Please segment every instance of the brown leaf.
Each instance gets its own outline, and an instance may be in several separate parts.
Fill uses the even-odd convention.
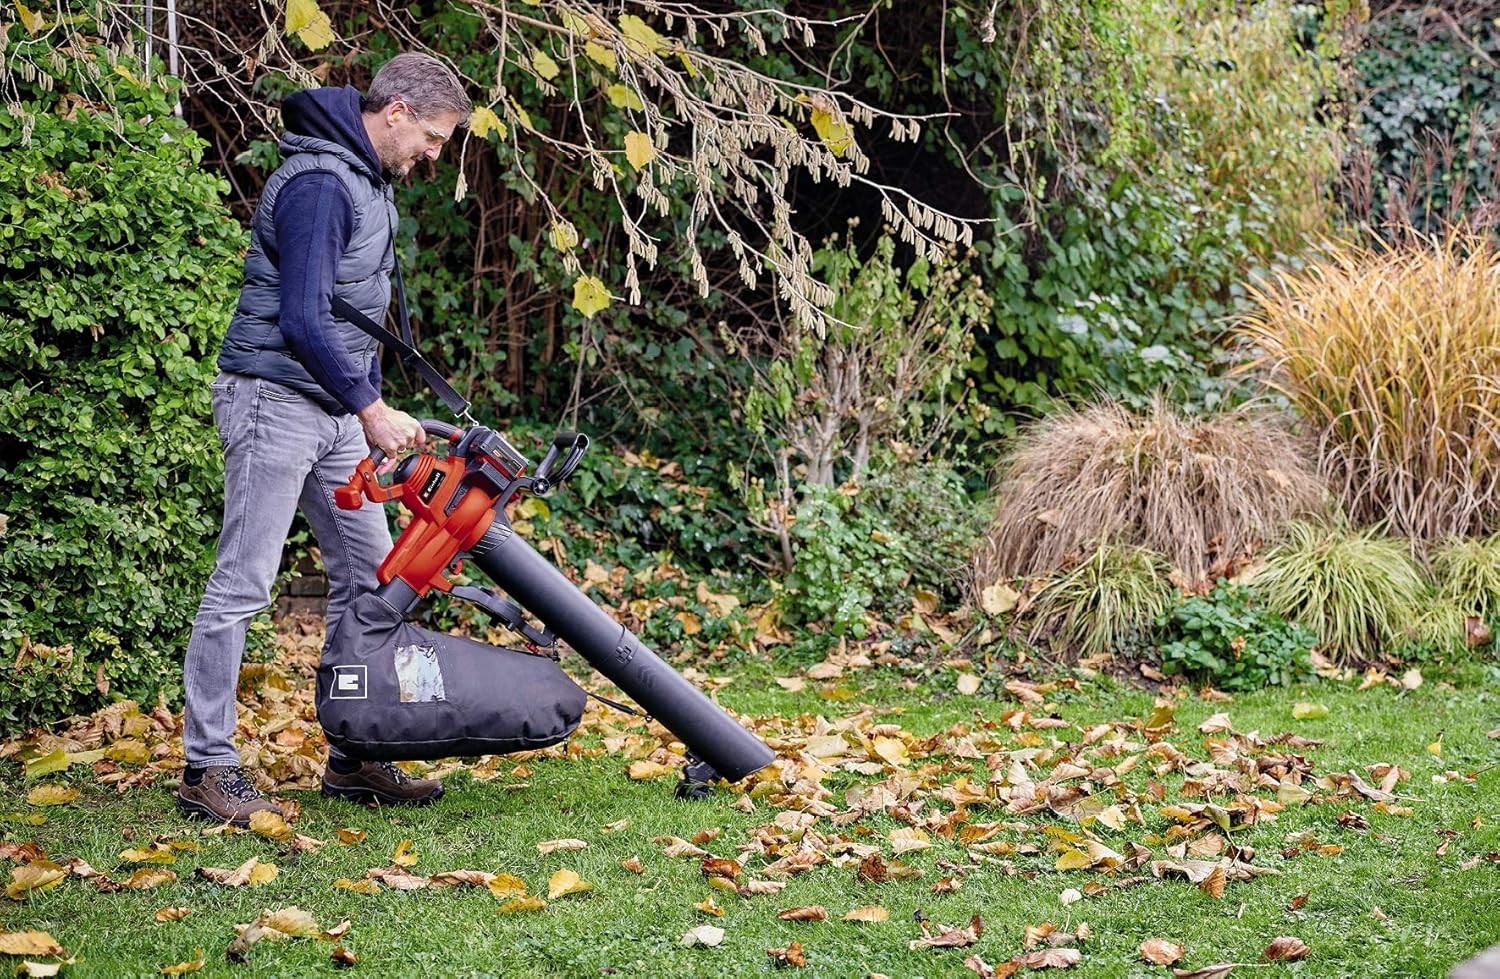
[[[880,853],[875,852],[866,857],[859,865],[856,875],[857,879],[878,883],[885,883],[889,878],[888,868]]]
[[[352,922],[348,919],[343,919],[336,925],[323,931],[319,937],[328,940],[337,940],[342,938],[352,927]]]
[[[788,965],[800,968],[806,966],[807,962],[803,949],[799,942],[794,941],[784,948],[773,948],[767,949],[767,953],[771,956],[777,965]]]
[[[386,868],[375,868],[367,871],[367,877],[380,882],[393,889],[407,891],[425,888],[429,885],[426,877],[413,874],[402,867],[393,866]]]
[[[702,845],[712,841],[720,835],[723,830],[718,827],[706,830],[702,830],[694,834],[691,838],[691,842],[698,845]]]
[[[707,877],[719,877],[726,878],[732,881],[737,880],[743,870],[739,862],[731,859],[715,858],[704,858],[701,868],[703,875]]]
[[[549,879],[547,900],[555,900],[560,897],[583,892],[593,889],[593,885],[581,879],[578,874],[570,869],[562,868],[553,873]]]
[[[848,922],[861,922],[872,923],[888,921],[889,911],[881,905],[854,908],[845,915],[842,920]]]
[[[525,894],[528,888],[524,880],[513,875],[503,873],[492,876],[486,883],[486,887],[493,896],[498,899],[506,898]]]
[[[1308,898],[1308,894],[1301,894],[1294,897],[1289,904],[1289,910],[1300,910],[1307,902]]]
[[[187,907],[176,907],[168,906],[157,910],[154,916],[155,920],[160,923],[179,921],[183,919],[191,913],[191,909]]]
[[[644,868],[638,856],[634,855],[621,863],[622,867],[627,870],[638,875],[644,873]]]
[[[67,869],[48,860],[42,860],[15,867],[12,871],[12,879],[6,888],[5,895],[13,900],[24,900],[34,891],[43,891],[56,886],[69,874]]]
[[[162,967],[158,972],[163,975],[180,975],[201,970],[205,964],[202,949],[195,949],[195,959],[190,961]]]
[[[197,868],[196,875],[222,886],[233,887],[245,886],[251,883],[262,884],[274,880],[277,875],[277,868],[272,864],[261,864],[257,857],[252,857],[233,870],[205,867]]]
[[[705,850],[687,841],[675,836],[663,836],[654,838],[653,842],[662,847],[665,855],[671,857],[706,857],[710,855]]]
[[[1161,938],[1152,937],[1142,942],[1139,951],[1142,958],[1147,962],[1158,965],[1171,965],[1180,959],[1185,951],[1184,946]]]
[[[1290,936],[1282,936],[1274,939],[1266,948],[1263,954],[1266,959],[1272,961],[1296,961],[1307,957],[1312,949],[1298,938]]]
[[[566,838],[539,842],[537,846],[538,852],[544,856],[554,852],[582,850],[588,848],[588,842],[579,839]]]
[[[1019,957],[1022,964],[1031,969],[1057,968],[1062,969],[1071,968],[1080,962],[1082,954],[1078,949],[1070,948],[1049,948],[1035,951]]]
[[[920,948],[938,948],[965,947],[975,944],[979,939],[983,926],[979,916],[975,914],[968,927],[956,927],[937,924],[938,935],[927,934],[922,938],[909,941],[908,946],[913,950]]]
[[[1013,959],[998,963],[993,966],[987,963],[978,955],[970,955],[964,959],[963,966],[984,979],[1007,979],[1024,967],[1019,959]]]
[[[1023,931],[1023,949],[1031,950],[1050,936],[1057,929],[1056,925],[1049,922],[1038,925],[1025,925]]]
[[[1194,970],[1182,969],[1173,969],[1174,979],[1225,979],[1236,966],[1232,963],[1219,963]]]
[[[175,882],[178,878],[173,870],[154,868],[142,868],[117,885],[120,889],[133,890],[144,890]]]
[[[487,887],[496,875],[482,871],[465,869],[459,869],[434,875],[429,880],[429,885],[434,888],[457,887],[469,886],[476,887]]]
[[[1216,866],[1199,884],[1199,889],[1204,893],[1216,899],[1222,899],[1227,879],[1225,871],[1223,866]]]
[[[350,967],[358,962],[358,956],[341,944],[336,944],[329,955],[333,965],[338,968]]]
[[[808,906],[788,909],[778,912],[777,917],[782,920],[804,922],[818,922],[827,920],[829,914],[826,908],[822,906]]]
[[[742,897],[747,897],[779,893],[787,885],[782,881],[757,880],[748,881],[739,887],[738,892]]]

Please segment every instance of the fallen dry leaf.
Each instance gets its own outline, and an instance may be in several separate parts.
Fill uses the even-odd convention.
[[[496,875],[481,871],[465,869],[459,869],[433,875],[429,880],[429,886],[440,889],[447,887],[487,887]]]
[[[983,931],[983,925],[979,915],[974,915],[968,927],[956,927],[937,924],[938,934],[928,934],[921,938],[909,941],[908,945],[911,950],[922,948],[939,948],[966,947],[976,943]]]
[[[337,968],[351,967],[358,962],[358,956],[341,944],[337,944],[331,951],[330,958],[333,965]]]
[[[65,954],[64,950],[50,934],[45,931],[27,931],[0,933],[0,954],[16,956],[61,956]]]
[[[896,854],[901,855],[906,853],[930,849],[933,845],[929,836],[925,831],[914,827],[904,827],[890,831],[888,837]]]
[[[644,868],[638,856],[634,855],[621,863],[623,868],[637,875],[644,873]]]
[[[766,951],[778,965],[787,965],[800,968],[805,967],[807,962],[803,949],[799,942],[794,941],[784,948],[771,948]]]
[[[963,673],[959,675],[956,686],[957,692],[966,696],[971,696],[978,692],[981,685],[981,680],[979,676],[971,673]]]
[[[125,850],[118,854],[118,858],[123,862],[132,863],[159,864],[163,865],[175,863],[176,858],[170,847],[154,845],[148,848],[134,848]]]
[[[521,878],[509,874],[501,873],[492,876],[486,883],[486,887],[495,898],[502,899],[525,894],[529,887]]]
[[[554,900],[560,897],[583,892],[593,889],[593,885],[581,879],[577,873],[567,868],[562,868],[553,873],[549,878],[547,900]]]
[[[362,829],[340,828],[337,832],[336,836],[337,842],[343,845],[352,845],[363,843],[367,836],[367,831]]]
[[[1199,884],[1199,889],[1204,893],[1216,899],[1222,899],[1227,880],[1227,876],[1223,866],[1215,866],[1211,872]]]
[[[1229,975],[1237,965],[1233,963],[1220,963],[1193,970],[1183,969],[1173,969],[1174,979],[1223,979]]]
[[[187,907],[176,907],[168,906],[157,910],[154,915],[155,921],[163,923],[182,920],[191,913],[191,909]]]
[[[556,852],[562,852],[582,850],[588,848],[588,842],[579,839],[567,838],[538,842],[537,848],[540,855],[546,855]]]
[[[784,881],[750,880],[738,888],[738,892],[741,896],[746,897],[779,893],[787,885]]]
[[[545,901],[538,897],[529,895],[523,895],[511,899],[497,906],[497,913],[507,914],[529,912],[544,910],[547,906]]]
[[[778,912],[777,916],[780,920],[803,922],[818,922],[827,920],[829,914],[826,908],[822,906],[807,906],[788,909]]]
[[[854,908],[844,915],[842,920],[848,922],[864,922],[868,923],[883,922],[889,920],[889,911],[881,905]]]
[[[709,895],[701,902],[694,905],[695,909],[703,913],[716,917],[723,917],[725,912],[722,907],[718,906],[714,901],[712,895]]]
[[[724,930],[715,926],[704,924],[689,930],[679,940],[680,945],[689,947],[699,945],[713,947],[721,944],[724,937]]]
[[[1266,959],[1272,961],[1296,961],[1307,957],[1312,949],[1298,938],[1290,936],[1282,936],[1274,939],[1266,948],[1263,954]]]
[[[252,832],[274,840],[282,840],[292,836],[292,830],[290,826],[282,816],[269,810],[261,810],[252,814],[249,823],[249,827]]]
[[[1152,937],[1142,942],[1139,951],[1142,959],[1153,964],[1166,966],[1171,965],[1180,959],[1186,950],[1183,945],[1158,938]]]
[[[628,776],[633,780],[649,780],[673,774],[677,771],[675,767],[647,760],[638,760],[628,765]]]
[[[36,806],[47,806],[64,805],[72,802],[78,798],[80,793],[78,789],[56,784],[43,784],[35,787],[27,793],[26,801],[30,804]]]
[[[201,970],[205,964],[202,948],[194,950],[195,959],[189,961],[162,967],[158,972],[163,975],[181,975]]]
[[[178,878],[176,873],[172,870],[159,868],[142,868],[117,885],[120,889],[133,890],[144,890],[176,882]]]
[[[402,867],[393,866],[385,868],[374,868],[367,871],[367,877],[380,882],[393,889],[405,891],[421,889],[428,887],[428,881],[426,877],[414,874]]]
[[[273,864],[261,863],[256,857],[252,857],[234,870],[204,867],[197,868],[196,875],[222,886],[237,887],[251,884],[260,885],[273,881],[278,876],[278,868]]]
[[[367,895],[374,895],[381,893],[381,887],[378,881],[371,879],[354,880],[342,878],[335,881],[333,886],[340,889],[344,889]]]
[[[400,867],[407,867],[414,866],[419,860],[419,856],[412,848],[414,842],[410,839],[404,839],[399,842],[392,858],[393,864]]]
[[[69,874],[67,869],[49,861],[38,861],[13,868],[11,881],[6,888],[5,895],[13,900],[24,900],[34,891],[43,891],[56,886]]]
[[[328,940],[337,940],[342,938],[352,927],[352,922],[348,919],[343,919],[336,925],[323,931],[319,937]]]
[[[1034,951],[1019,957],[1022,964],[1028,968],[1037,970],[1051,968],[1067,969],[1077,965],[1081,960],[1082,954],[1078,949],[1070,948],[1049,948]]]

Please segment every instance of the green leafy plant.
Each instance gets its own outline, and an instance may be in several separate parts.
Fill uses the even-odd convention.
[[[1109,542],[1094,549],[1083,561],[1044,586],[1025,614],[1033,621],[1028,636],[1033,643],[1046,638],[1054,648],[1086,656],[1108,653],[1138,644],[1150,633],[1169,606],[1174,590],[1168,578],[1169,567],[1161,555],[1141,546]]]
[[[1164,636],[1172,637],[1160,646],[1163,673],[1170,675],[1185,674],[1217,687],[1229,690],[1255,689],[1269,685],[1284,685],[1311,672],[1309,653],[1318,642],[1317,636],[1305,627],[1289,622],[1260,605],[1249,588],[1220,579],[1209,595],[1189,595],[1177,603],[1160,621]]]
[[[974,582],[976,593],[996,581],[1018,575],[1049,574],[1103,540],[1127,543],[1157,550],[1193,582],[1213,580],[1216,566],[1241,559],[1298,515],[1319,512],[1325,495],[1304,446],[1267,413],[1241,409],[1195,418],[1185,416],[1160,397],[1141,413],[1117,402],[1102,402],[1080,410],[1060,409],[1027,429],[998,467],[994,517],[975,561]]]
[[[1299,520],[1290,525],[1284,539],[1267,553],[1265,562],[1249,582],[1271,612],[1309,627],[1338,663],[1369,661],[1400,639],[1404,625],[1416,617],[1424,580],[1404,542],[1384,536],[1377,527],[1354,531],[1341,523],[1319,524]]]
[[[151,86],[138,83],[141,69],[84,35],[88,18],[83,15],[33,39],[20,24],[8,24],[8,59],[31,64],[31,82],[16,81],[22,100],[0,117],[0,253],[0,520],[0,578],[9,583],[0,599],[0,643],[15,666],[0,689],[0,719],[9,724],[52,720],[118,695],[148,700],[179,687],[181,651],[210,567],[220,499],[218,446],[209,419],[209,391],[218,339],[233,307],[244,235],[221,202],[228,184],[198,167],[203,144],[172,112],[176,82],[162,75]]]
[[[1403,658],[1459,660],[1470,655],[1471,650],[1493,646],[1495,629],[1500,628],[1500,534],[1483,538],[1450,538],[1439,544],[1430,557],[1431,581],[1420,600],[1417,615],[1404,627],[1395,651]]]

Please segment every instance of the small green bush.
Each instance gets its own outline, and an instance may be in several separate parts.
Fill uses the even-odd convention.
[[[1341,524],[1324,525],[1300,521],[1291,524],[1284,539],[1267,554],[1266,563],[1249,582],[1272,612],[1311,628],[1336,661],[1343,663],[1368,661],[1397,643],[1406,624],[1416,618],[1424,582],[1403,541],[1385,537],[1377,527],[1356,532]]]
[[[879,509],[860,499],[860,494],[839,488],[804,485],[791,532],[795,562],[780,598],[783,611],[792,624],[823,624],[835,635],[865,636],[868,611],[888,607],[910,572],[912,557],[909,541],[893,530]]]
[[[1187,596],[1159,621],[1165,636],[1174,637],[1161,645],[1162,671],[1168,675],[1185,674],[1226,690],[1254,689],[1269,685],[1284,685],[1310,673],[1310,654],[1318,638],[1307,628],[1290,622],[1260,606],[1248,588],[1221,580],[1207,596]]]
[[[139,65],[115,64],[115,53],[84,36],[91,25],[78,18],[32,39],[20,24],[9,24],[6,55],[21,101],[0,115],[0,346],[0,581],[0,648],[8,669],[0,691],[0,726],[48,721],[96,706],[108,693],[150,702],[160,692],[175,693],[186,636],[209,571],[220,503],[220,461],[208,401],[217,343],[233,306],[244,234],[222,203],[226,182],[198,168],[203,143],[172,113],[173,94],[162,84],[138,85]]]

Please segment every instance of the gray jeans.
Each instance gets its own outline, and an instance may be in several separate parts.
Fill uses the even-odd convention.
[[[238,679],[248,624],[268,604],[294,514],[300,506],[317,538],[329,584],[326,624],[329,634],[352,599],[377,585],[375,570],[393,545],[383,508],[369,504],[354,512],[337,509],[331,492],[346,481],[369,450],[358,420],[352,415],[332,416],[293,389],[254,377],[224,373],[212,385],[213,413],[225,457],[224,525],[217,549],[217,561],[198,611],[184,662],[184,752],[189,766],[239,765],[235,741]]]

